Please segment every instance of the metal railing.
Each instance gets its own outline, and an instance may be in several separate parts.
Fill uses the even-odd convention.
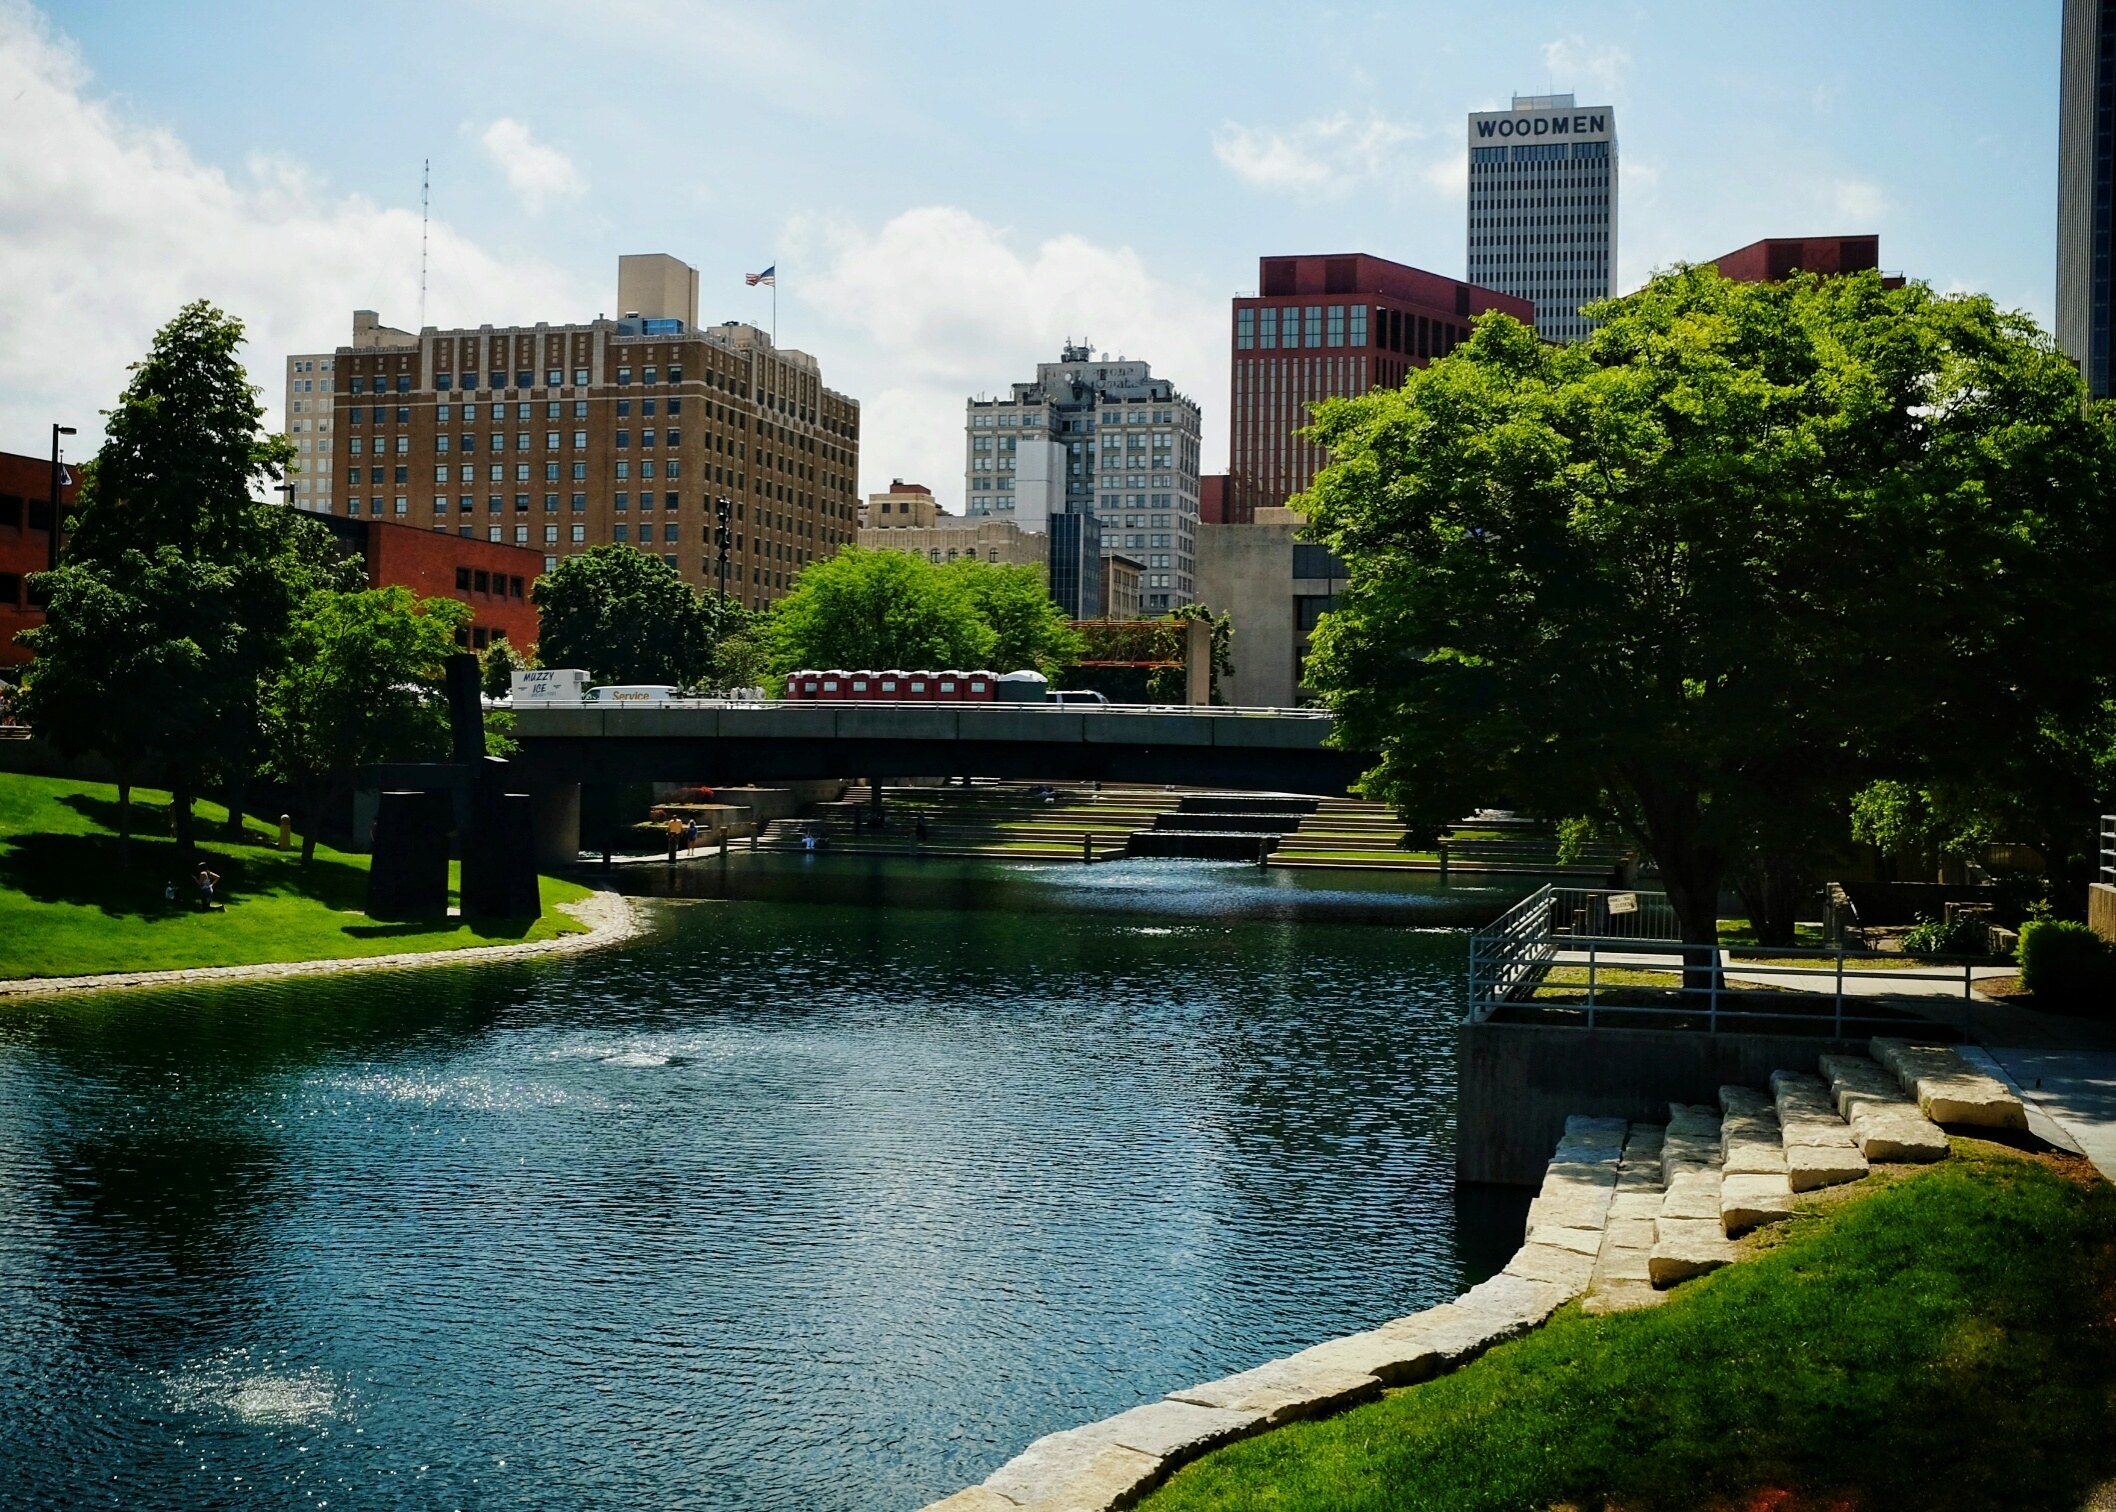
[[[2107,883],[2116,883],[2116,815],[2106,814],[2100,816],[2099,833],[2099,857],[2098,880]]]
[[[1704,949],[1682,942],[1665,894],[1546,886],[1471,936],[1468,1020],[1482,1023],[1506,1006],[1537,1011],[1538,1018],[1590,1029],[1614,1015],[1626,1026],[1696,1028],[1710,1033],[1796,1018],[1817,1023],[1826,1004],[1832,1037],[1843,1038],[1847,1026],[1900,1022],[1898,1010],[1880,1016],[1857,1011],[1861,998],[1887,995],[1857,990],[1862,982],[1898,987],[1945,982],[1948,992],[1916,991],[1908,996],[1950,1002],[1959,984],[1963,1033],[1969,1032],[1976,966],[1992,963],[1969,957],[1929,957],[1907,967],[1901,955],[1798,946],[1720,947],[1703,961]],[[1561,969],[1567,980],[1550,980]]]
[[[871,709],[996,711],[1037,714],[1169,714],[1215,718],[1272,717],[1330,722],[1335,716],[1327,709],[1300,707],[1112,703],[1106,704],[947,700],[812,699],[739,700],[711,698],[670,698],[619,702],[593,699],[576,702],[545,700],[497,706],[513,708],[517,713],[530,710],[609,711],[729,709],[760,712]]]

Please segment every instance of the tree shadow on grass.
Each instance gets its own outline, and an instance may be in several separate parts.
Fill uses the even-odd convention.
[[[121,865],[116,836],[37,833],[15,836],[0,852],[0,884],[36,901],[94,907],[111,916],[158,918],[195,910],[196,890],[191,871],[181,864],[173,839],[135,836],[129,865]],[[225,906],[239,907],[244,898],[272,891],[305,897],[333,910],[357,910],[365,905],[366,872],[356,865],[320,858],[304,872],[295,855],[232,855],[207,845],[199,847],[198,858],[221,877],[216,897]],[[175,883],[175,902],[165,899],[165,886]]]

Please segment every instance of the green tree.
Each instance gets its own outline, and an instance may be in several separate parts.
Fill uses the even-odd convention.
[[[1312,433],[1334,457],[1301,505],[1352,576],[1318,632],[1308,675],[1340,713],[1339,741],[1381,755],[1365,783],[1428,834],[1477,803],[1508,803],[1555,816],[1590,815],[1631,834],[1654,860],[1701,971],[1729,868],[1796,855],[1818,832],[1842,835],[1851,795],[1879,777],[1990,788],[2052,763],[2080,768],[2108,694],[2116,618],[2109,415],[2088,405],[2075,369],[2029,321],[1977,297],[1939,297],[1920,285],[1885,291],[1876,275],[1736,285],[1708,269],[1679,269],[1595,310],[1600,329],[1578,345],[1551,348],[1507,316],[1483,316],[1467,345],[1390,392],[1322,404]]]
[[[496,699],[511,696],[513,673],[518,669],[533,669],[537,664],[533,654],[524,654],[504,638],[493,641],[481,660],[481,686],[486,697]]]
[[[1045,569],[1031,564],[997,564],[966,557],[940,567],[939,572],[961,579],[968,598],[995,638],[986,663],[996,671],[1036,669],[1050,676],[1080,658],[1084,642],[1048,591]]]
[[[542,666],[585,669],[597,682],[627,684],[711,685],[715,677],[715,650],[722,640],[742,632],[748,621],[740,605],[714,591],[695,591],[659,556],[611,543],[568,557],[536,581],[530,596],[541,617],[537,654]]]
[[[917,553],[846,546],[833,556],[808,565],[796,580],[793,590],[769,611],[764,632],[773,670],[783,673],[808,668],[973,669],[990,666],[1000,638],[982,614],[966,573],[944,571]]]
[[[51,602],[46,624],[25,639],[38,659],[25,710],[62,749],[101,751],[129,779],[150,762],[169,786],[179,847],[193,849],[192,798],[214,776],[240,792],[259,751],[259,688],[281,661],[294,606],[313,589],[358,578],[318,523],[255,497],[292,455],[287,440],[264,434],[256,395],[236,355],[242,339],[241,323],[202,301],[188,305],[160,331],[107,418],[105,441],[86,473],[61,568],[34,580]]]
[[[288,658],[268,686],[264,703],[266,744],[271,770],[297,792],[303,815],[302,865],[312,863],[321,818],[328,804],[347,791],[355,768],[382,762],[445,759],[450,744],[442,668],[470,614],[468,606],[451,599],[417,599],[407,588],[317,592],[305,600],[290,630]]]

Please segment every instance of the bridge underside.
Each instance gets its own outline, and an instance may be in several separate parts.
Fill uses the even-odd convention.
[[[1107,744],[1073,741],[763,737],[549,737],[523,738],[515,766],[536,783],[653,781],[725,786],[839,778],[983,777],[1020,780],[1093,780],[1342,796],[1373,759],[1325,748]]]

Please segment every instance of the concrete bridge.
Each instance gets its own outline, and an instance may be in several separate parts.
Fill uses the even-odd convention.
[[[1374,762],[1372,756],[1327,746],[1334,719],[1324,711],[1114,705],[810,703],[677,701],[664,704],[524,706],[516,710],[517,776],[538,796],[540,851],[555,858],[578,833],[578,785],[587,781],[655,781],[723,785],[845,777],[892,778],[951,776],[1158,783],[1337,796]]]

